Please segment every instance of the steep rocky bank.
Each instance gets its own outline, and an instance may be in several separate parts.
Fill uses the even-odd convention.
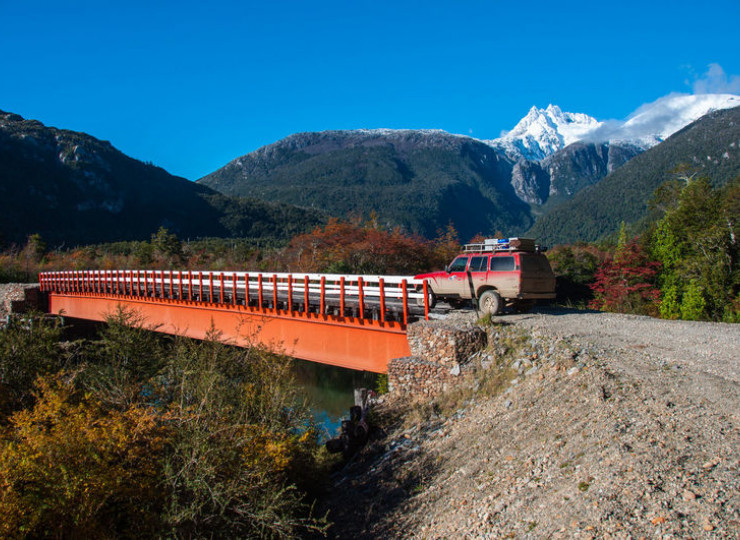
[[[470,360],[476,366],[453,390],[422,402],[386,401],[377,411],[387,435],[373,443],[332,478],[331,496],[323,503],[335,524],[331,532],[335,538],[620,538],[665,537],[723,538],[740,536],[740,326],[662,321],[640,317],[549,310],[534,314],[503,316],[487,327],[489,347]],[[458,323],[473,324],[473,313],[455,314]]]

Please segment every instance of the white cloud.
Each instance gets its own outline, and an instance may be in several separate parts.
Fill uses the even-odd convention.
[[[716,93],[733,94],[740,94],[740,76],[736,75],[727,75],[721,66],[717,63],[709,64],[707,72],[700,78],[696,79],[693,84],[693,90],[695,94],[712,94]]]

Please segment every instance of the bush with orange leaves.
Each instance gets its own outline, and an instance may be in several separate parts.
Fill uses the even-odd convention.
[[[313,518],[306,498],[324,473],[318,459],[317,431],[291,380],[290,359],[254,347],[245,349],[227,346],[213,330],[205,341],[155,336],[146,330],[140,317],[122,310],[112,315],[96,342],[89,342],[65,363],[66,371],[39,370],[34,392],[26,399],[12,401],[14,406],[0,424],[0,537],[61,537],[84,538],[143,537],[262,537],[289,538],[325,528],[325,521]],[[17,335],[18,327],[12,335],[0,329],[0,343]],[[0,366],[7,360],[7,350],[0,347]],[[37,363],[23,361],[16,364],[36,369]],[[44,339],[51,342],[56,334],[50,332]]]
[[[14,413],[0,445],[0,536],[103,538],[125,528],[133,536],[150,536],[160,529],[158,514],[162,508],[163,487],[159,481],[162,455],[169,432],[153,410],[138,406],[123,411],[107,410],[92,396],[82,394],[60,375],[41,378],[37,381],[36,402],[32,408]]]

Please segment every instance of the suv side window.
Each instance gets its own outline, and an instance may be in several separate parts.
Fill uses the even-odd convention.
[[[468,260],[468,257],[457,257],[450,265],[447,272],[464,272],[466,268]]]
[[[487,261],[487,257],[483,256],[472,256],[469,267],[469,271],[473,272],[477,272],[486,271]]]
[[[515,258],[512,256],[498,256],[490,258],[490,271],[494,272],[503,271],[514,271],[516,266],[515,262]]]

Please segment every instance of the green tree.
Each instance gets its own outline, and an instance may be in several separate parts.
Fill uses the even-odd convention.
[[[660,315],[671,318],[677,317],[680,312],[682,318],[704,318],[719,320],[727,316],[728,308],[732,313],[740,285],[740,272],[738,268],[737,216],[740,212],[740,181],[732,182],[722,189],[713,189],[707,178],[687,178],[684,186],[674,196],[674,186],[663,189],[671,194],[663,197],[666,201],[665,214],[657,223],[650,239],[650,251],[663,265],[659,283],[662,291]]]
[[[26,257],[34,262],[40,262],[46,253],[47,251],[47,244],[39,233],[29,235],[24,251]]]
[[[697,280],[692,280],[685,289],[680,308],[681,318],[685,320],[701,320],[705,315],[706,302],[704,298],[702,289]]]
[[[161,257],[169,259],[176,259],[178,262],[182,256],[182,245],[176,234],[170,232],[165,228],[161,226],[156,233],[151,236],[151,243],[155,252]]]
[[[4,422],[8,414],[31,403],[31,393],[34,382],[38,376],[53,374],[66,365],[74,348],[63,349],[59,344],[61,328],[57,320],[38,318],[28,318],[24,320],[11,319],[7,325],[0,330],[0,422]]]

